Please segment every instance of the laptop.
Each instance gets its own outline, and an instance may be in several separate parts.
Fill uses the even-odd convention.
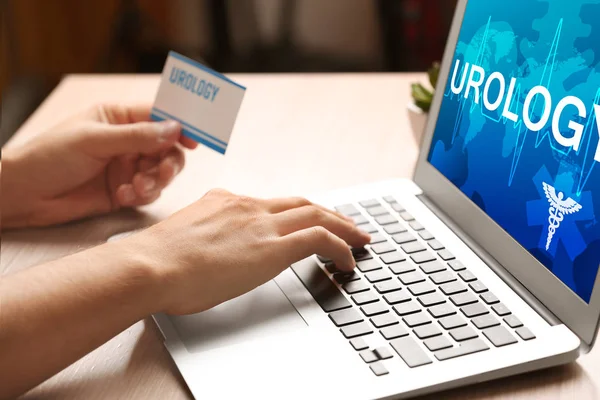
[[[374,241],[363,249],[353,249],[357,267],[353,274],[340,273],[328,259],[314,255],[291,266],[274,279],[252,291],[202,313],[184,316],[154,315],[164,343],[195,398],[352,399],[406,398],[572,362],[593,347],[600,316],[600,224],[596,219],[600,214],[600,41],[600,1],[460,0],[457,5],[413,180],[385,181],[309,196],[311,200],[351,216],[361,228],[371,233]]]

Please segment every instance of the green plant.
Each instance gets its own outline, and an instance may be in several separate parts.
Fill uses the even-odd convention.
[[[414,83],[411,85],[412,97],[415,105],[425,112],[427,112],[430,110],[431,104],[436,87],[439,75],[440,67],[440,62],[434,62],[427,72],[431,89],[426,88],[420,83]]]

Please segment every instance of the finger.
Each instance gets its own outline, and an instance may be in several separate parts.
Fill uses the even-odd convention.
[[[266,206],[268,210],[272,213],[278,213],[286,211],[291,209],[298,208],[306,206],[314,206],[319,208],[338,217],[349,221],[353,221],[353,219],[335,211],[314,203],[304,198],[300,197],[291,197],[287,198],[280,198],[270,199],[264,200]]]
[[[152,108],[152,104],[148,103],[144,104],[132,104],[130,105],[118,103],[114,104],[108,103],[110,104],[101,104],[99,107],[99,112],[105,121],[111,124],[130,124],[140,122],[147,122],[151,120],[150,116]]]
[[[296,231],[279,239],[282,246],[282,253],[287,258],[286,265],[290,265],[314,254],[318,254],[331,259],[339,270],[346,271],[352,271],[355,266],[355,262],[349,247],[344,241],[323,227],[312,227],[302,230]]]
[[[182,135],[181,136],[179,140],[179,143],[186,148],[192,150],[198,147],[198,143],[192,139],[186,136]]]
[[[87,138],[85,144],[89,152],[102,157],[112,157],[125,154],[134,153],[140,153],[144,155],[152,155],[171,148],[177,143],[181,134],[181,127],[179,123],[170,120],[159,122],[139,122],[131,124],[111,125],[100,124]]]
[[[156,167],[160,164],[162,158],[158,157],[147,156],[143,156],[141,157],[140,157],[137,163],[137,172],[146,172]]]
[[[142,195],[138,195],[135,191],[132,184],[124,184],[120,185],[116,192],[115,196],[120,207],[132,207],[141,206],[149,204],[153,202],[160,197],[161,191],[159,190],[155,190],[147,192]]]
[[[147,196],[147,193],[157,190],[161,190],[166,187],[179,172],[183,169],[185,161],[183,152],[180,149],[174,148],[163,158],[158,165],[146,171],[137,173],[132,180],[133,188],[137,197],[143,197]]]
[[[338,237],[342,239],[349,245],[353,247],[362,247],[370,242],[371,239],[369,234],[360,230],[352,223],[344,219],[338,217],[318,207],[311,205],[290,210],[273,215],[279,234],[284,236],[296,231],[318,226],[323,227]]]

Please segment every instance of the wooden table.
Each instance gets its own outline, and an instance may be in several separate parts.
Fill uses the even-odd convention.
[[[263,197],[305,194],[388,178],[411,176],[418,154],[407,109],[410,82],[425,79],[421,74],[259,75],[238,74],[231,77],[248,87],[226,157],[203,147],[188,153],[186,168],[157,202],[137,212],[127,211],[103,217],[53,228],[3,232],[0,267],[1,274],[11,273],[103,242],[111,235],[149,224],[192,202],[212,187],[222,187],[237,193]],[[158,331],[149,318],[135,324],[105,344],[22,397],[26,399],[190,399],[191,395],[159,339]],[[158,75],[107,76],[68,76],[56,89],[6,146],[15,146],[49,127],[75,111],[98,102],[152,102],[158,85]],[[428,397],[455,399],[596,399],[600,398],[600,349],[596,349],[572,365],[459,389]]]

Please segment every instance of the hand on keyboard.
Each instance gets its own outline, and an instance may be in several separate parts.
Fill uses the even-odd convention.
[[[138,254],[137,258],[150,265],[160,282],[158,292],[161,303],[160,311],[175,314],[185,314],[203,311],[251,290],[273,278],[290,265],[315,253],[324,255],[334,260],[338,269],[351,272],[356,264],[350,246],[360,248],[370,242],[370,235],[361,231],[347,217],[299,198],[259,199],[238,196],[222,190],[215,190],[210,192],[200,200],[154,226],[121,241],[127,244],[123,251]]]

